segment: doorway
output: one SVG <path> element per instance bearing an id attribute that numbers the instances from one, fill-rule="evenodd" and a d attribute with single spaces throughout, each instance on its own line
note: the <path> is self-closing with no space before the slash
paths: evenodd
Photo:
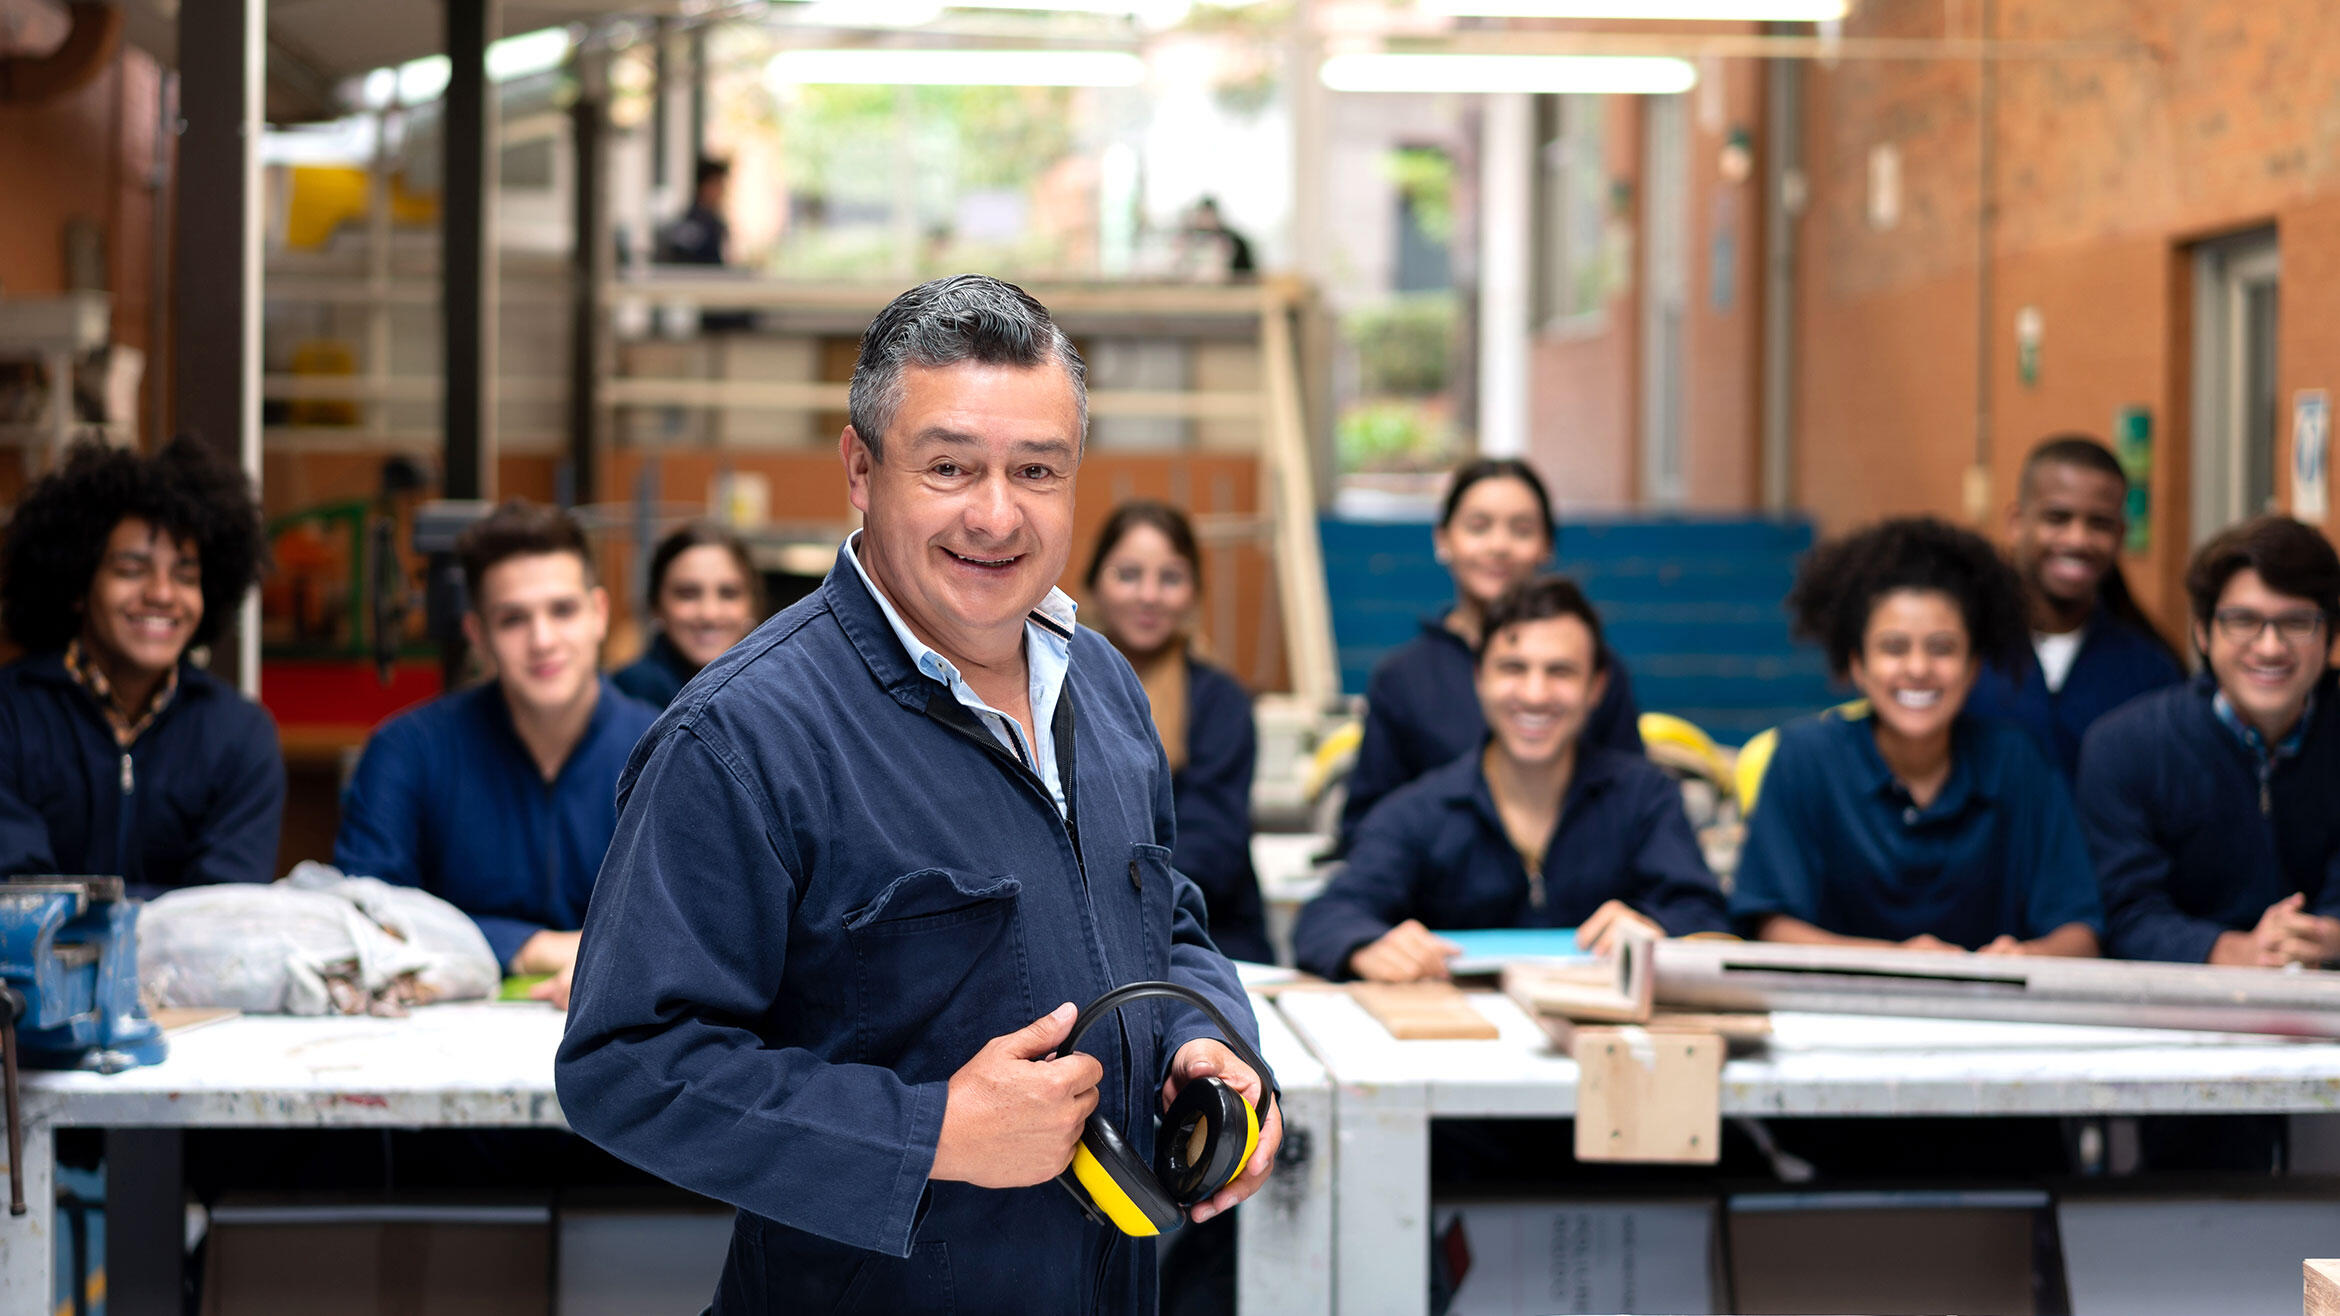
<path id="1" fill-rule="evenodd" d="M 2278 357 L 2280 259 L 2276 233 L 2270 228 L 2202 244 L 2194 253 L 2195 312 L 2193 374 L 2191 541 L 2195 547 L 2234 522 L 2275 508 L 2279 426 Z"/>

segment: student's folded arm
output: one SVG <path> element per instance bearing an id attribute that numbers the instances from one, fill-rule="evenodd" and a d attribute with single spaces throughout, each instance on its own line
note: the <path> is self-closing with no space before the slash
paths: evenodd
<path id="1" fill-rule="evenodd" d="M 1639 792 L 1637 828 L 1640 839 L 1629 876 L 1632 894 L 1627 902 L 1657 922 L 1670 937 L 1730 930 L 1730 918 L 1722 893 L 1708 865 L 1683 805 L 1680 788 L 1662 772 L 1652 772 Z"/>
<path id="2" fill-rule="evenodd" d="M 1375 804 L 1412 778 L 1414 772 L 1405 760 L 1399 713 L 1403 700 L 1395 685 L 1377 672 L 1369 685 L 1362 732 L 1354 763 L 1347 779 L 1347 792 L 1342 814 L 1340 840 L 1344 849 L 1355 844 L 1358 832 Z"/>
<path id="3" fill-rule="evenodd" d="M 547 925 L 515 917 L 467 912 L 486 940 L 504 972 L 517 974 L 531 971 L 520 963 L 522 949 L 539 933 L 550 930 Z"/>
<path id="4" fill-rule="evenodd" d="M 55 872 L 58 866 L 45 819 L 34 809 L 26 797 L 19 776 L 23 746 L 14 716 L 5 704 L 0 704 L 0 875 L 44 873 Z"/>
<path id="5" fill-rule="evenodd" d="M 780 997 L 798 876 L 780 847 L 788 833 L 763 787 L 728 749 L 688 722 L 670 727 L 621 796 L 619 819 L 590 906 L 555 1078 L 562 1109 L 573 1129 L 622 1158 L 683 1188 L 840 1243 L 906 1257 L 941 1133 L 948 1081 L 913 1084 L 876 1065 L 832 1063 L 803 1048 L 769 1046 L 753 1027 Z"/>
<path id="6" fill-rule="evenodd" d="M 286 788 L 286 772 L 276 730 L 266 711 L 247 705 L 245 724 L 224 753 L 210 799 L 210 808 L 199 829 L 194 848 L 182 880 L 187 885 L 235 882 L 266 883 L 277 877 L 277 858 Z"/>
<path id="7" fill-rule="evenodd" d="M 370 876 L 398 885 L 421 886 L 419 854 L 422 833 L 425 782 L 428 772 L 423 745 L 395 720 L 377 729 L 361 754 L 357 767 L 341 798 L 341 818 L 334 846 L 334 866 L 350 876 Z"/>
<path id="8" fill-rule="evenodd" d="M 2069 791 L 2050 763 L 2042 756 L 2017 773 L 2011 793 L 2016 814 L 2016 853 L 2025 855 L 2031 868 L 2024 928 L 2017 934 L 2039 954 L 2093 957 L 2101 952 L 2106 920 L 2094 867 Z"/>
<path id="9" fill-rule="evenodd" d="M 1815 931 L 1819 870 L 1815 858 L 1815 821 L 1810 815 L 1820 784 L 1795 753 L 1777 752 L 1767 769 L 1756 809 L 1748 818 L 1739 861 L 1729 899 L 1729 913 L 1735 931 L 1747 937 L 1761 937 L 1774 916 L 1783 916 Z"/>
<path id="10" fill-rule="evenodd" d="M 2106 934 L 2104 952 L 2115 958 L 2198 963 L 2207 962 L 2224 928 L 2214 921 L 2189 915 L 2179 908 L 2169 888 L 2171 857 L 2159 831 L 2150 784 L 2156 763 L 2139 746 L 2105 736 L 2102 722 L 2084 740 L 2076 797 L 2078 821 L 2099 885 Z"/>
<path id="11" fill-rule="evenodd" d="M 1358 830 L 1345 861 L 1322 892 L 1303 907 L 1292 932 L 1297 965 L 1326 978 L 1341 979 L 1352 977 L 1348 961 L 1357 950 L 1381 937 L 1399 922 L 1419 915 L 1416 884 L 1422 862 L 1407 800 L 1397 800 L 1378 810 Z"/>
<path id="12" fill-rule="evenodd" d="M 1230 701 L 1198 702 L 1193 718 L 1189 760 L 1184 770 L 1183 818 L 1178 829 L 1176 855 L 1178 867 L 1203 887 L 1208 900 L 1226 902 L 1237 896 L 1236 886 L 1250 870 L 1249 846 L 1252 832 L 1250 801 L 1257 750 L 1256 732 L 1249 707 L 1234 690 Z"/>

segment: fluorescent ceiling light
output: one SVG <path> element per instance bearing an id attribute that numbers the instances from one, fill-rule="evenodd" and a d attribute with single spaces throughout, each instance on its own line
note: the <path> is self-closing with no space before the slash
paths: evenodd
<path id="1" fill-rule="evenodd" d="M 1426 11 L 1451 16 L 1569 19 L 1760 22 L 1829 22 L 1846 18 L 1850 0 L 1419 0 Z"/>
<path id="2" fill-rule="evenodd" d="M 1129 87 L 1143 83 L 1146 65 L 1136 55 L 1119 51 L 1071 50 L 885 49 L 788 50 L 775 55 L 766 67 L 766 82 L 772 86 L 835 84 L 878 85 Z"/>
<path id="3" fill-rule="evenodd" d="M 1668 57 L 1626 56 L 1355 53 L 1330 56 L 1320 65 L 1319 80 L 1331 90 L 1351 92 L 1617 94 L 1674 94 L 1690 90 L 1697 82 L 1697 70 L 1690 61 Z"/>

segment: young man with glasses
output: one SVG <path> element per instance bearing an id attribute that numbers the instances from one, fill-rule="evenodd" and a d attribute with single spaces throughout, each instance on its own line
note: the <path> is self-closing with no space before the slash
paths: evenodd
<path id="1" fill-rule="evenodd" d="M 2207 667 L 2193 682 L 2142 697 L 2098 722 L 2084 742 L 2076 795 L 2105 897 L 2109 953 L 2126 958 L 2258 966 L 2340 962 L 2340 716 L 2329 673 L 2334 618 L 2340 615 L 2340 557 L 2318 531 L 2286 517 L 2263 516 L 2229 529 L 2200 548 L 2186 572 L 2194 641 Z"/>

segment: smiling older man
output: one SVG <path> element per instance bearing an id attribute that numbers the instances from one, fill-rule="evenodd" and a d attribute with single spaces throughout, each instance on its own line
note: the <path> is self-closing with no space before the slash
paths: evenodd
<path id="1" fill-rule="evenodd" d="M 1154 1307 L 1155 1250 L 1096 1224 L 1056 1185 L 1091 1109 L 1101 1109 L 1149 1157 L 1156 1103 L 1194 1078 L 1219 1074 L 1260 1105 L 1261 1083 L 1188 1007 L 1134 1006 L 1060 1056 L 1077 1005 L 1131 980 L 1168 979 L 1202 992 L 1233 1020 L 1251 1020 L 1232 969 L 1206 939 L 1200 891 L 1173 869 L 1170 776 L 1137 678 L 1104 638 L 1074 626 L 1072 602 L 1054 587 L 1066 564 L 1086 414 L 1082 362 L 1037 300 L 997 279 L 961 275 L 913 288 L 883 310 L 864 335 L 840 449 L 853 502 L 866 518 L 820 589 L 709 666 L 638 746 L 620 789 L 620 823 L 592 903 L 558 1075 L 563 1110 L 576 1129 L 629 1161 L 741 1209 L 714 1310 L 1144 1312 Z M 1234 1183 L 1193 1212 L 1198 1220 L 1229 1208 L 1264 1181 L 1281 1131 L 1271 1108 L 1257 1152 Z"/>

